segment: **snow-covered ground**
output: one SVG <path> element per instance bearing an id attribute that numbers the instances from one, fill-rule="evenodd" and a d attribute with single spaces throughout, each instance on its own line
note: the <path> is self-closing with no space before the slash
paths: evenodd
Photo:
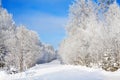
<path id="1" fill-rule="evenodd" d="M 22 73 L 20 73 L 13 75 L 8 75 L 3 72 L 0 72 L 0 80 L 120 80 L 120 70 L 119 70 L 115 72 L 106 72 L 102 70 L 89 68 L 84 67 L 80 66 L 64 65 L 59 64 L 59 62 L 57 61 L 55 61 L 50 63 L 37 65 L 36 66 Z"/>

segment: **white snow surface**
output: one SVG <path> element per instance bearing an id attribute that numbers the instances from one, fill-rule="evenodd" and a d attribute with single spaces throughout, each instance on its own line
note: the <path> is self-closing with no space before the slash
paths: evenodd
<path id="1" fill-rule="evenodd" d="M 5 72 L 1 71 L 0 74 L 0 80 L 120 80 L 120 70 L 119 70 L 115 72 L 108 72 L 98 69 L 89 68 L 81 66 L 66 65 L 62 65 L 58 62 L 60 61 L 54 61 L 50 63 L 36 65 L 36 66 L 24 72 L 16 74 L 11 75 L 7 75 Z"/>

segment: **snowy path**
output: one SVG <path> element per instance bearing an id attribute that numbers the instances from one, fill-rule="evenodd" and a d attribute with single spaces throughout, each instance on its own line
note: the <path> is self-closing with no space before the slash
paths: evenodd
<path id="1" fill-rule="evenodd" d="M 49 63 L 47 64 L 37 65 L 34 67 L 25 72 L 14 75 L 9 76 L 5 76 L 5 79 L 4 80 L 120 80 L 120 71 L 114 72 L 106 72 L 102 70 L 88 68 L 79 66 L 66 65 L 54 64 Z M 0 79 L 1 80 L 2 80 L 4 79 Z"/>
<path id="2" fill-rule="evenodd" d="M 24 73 L 11 76 L 11 79 L 14 80 L 81 80 L 79 79 L 84 80 L 103 80 L 103 76 L 97 71 L 95 69 L 95 71 L 91 69 L 83 68 L 84 67 L 80 68 L 80 66 L 63 65 L 49 66 L 50 65 L 46 66 L 48 65 L 44 66 L 45 65 L 39 67 L 42 67 L 38 69 L 39 66 L 37 66 L 33 68 L 28 71 L 27 71 Z M 19 78 L 21 79 L 18 79 Z"/>

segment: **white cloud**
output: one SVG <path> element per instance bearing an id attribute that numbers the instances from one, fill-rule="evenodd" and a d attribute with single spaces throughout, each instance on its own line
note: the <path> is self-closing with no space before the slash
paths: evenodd
<path id="1" fill-rule="evenodd" d="M 47 29 L 45 30 L 49 29 L 53 29 L 50 31 L 54 31 L 54 28 L 56 30 L 61 28 L 65 28 L 64 27 L 66 23 L 67 19 L 66 17 L 53 16 L 48 14 L 44 14 L 37 12 L 35 13 L 22 14 L 18 16 L 16 16 L 16 20 L 18 24 L 22 24 L 21 23 L 26 25 L 29 26 L 34 27 L 35 30 L 35 28 L 40 29 Z"/>

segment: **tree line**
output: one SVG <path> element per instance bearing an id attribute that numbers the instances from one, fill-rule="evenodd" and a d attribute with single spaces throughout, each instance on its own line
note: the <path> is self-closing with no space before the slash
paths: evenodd
<path id="1" fill-rule="evenodd" d="M 36 64 L 48 62 L 54 59 L 56 55 L 56 53 L 54 49 L 51 45 L 45 44 L 40 41 L 38 35 L 35 31 L 29 30 L 24 26 L 23 25 L 17 26 L 16 25 L 12 18 L 12 15 L 7 12 L 7 10 L 1 7 L 0 8 L 0 68 L 3 69 L 4 69 L 10 72 L 14 70 L 14 71 L 19 72 L 26 70 L 26 69 L 31 67 L 35 65 Z"/>
<path id="2" fill-rule="evenodd" d="M 117 0 L 75 0 L 71 6 L 70 5 L 69 14 L 69 18 L 68 22 L 66 26 L 67 36 L 62 42 L 61 44 L 58 52 L 60 56 L 61 61 L 66 64 L 81 65 L 89 67 L 98 67 L 103 69 L 107 71 L 115 71 L 119 69 L 120 67 L 120 22 L 119 24 L 120 18 L 120 7 L 116 1 Z"/>

